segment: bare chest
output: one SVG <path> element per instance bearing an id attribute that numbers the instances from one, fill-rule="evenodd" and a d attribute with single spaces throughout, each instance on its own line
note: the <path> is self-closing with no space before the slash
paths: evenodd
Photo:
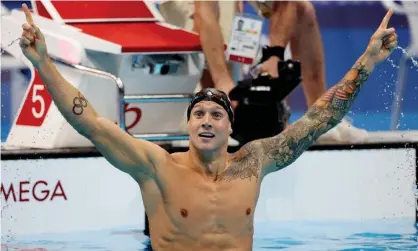
<path id="1" fill-rule="evenodd" d="M 258 183 L 256 179 L 239 179 L 224 181 L 207 181 L 198 175 L 186 175 L 181 177 L 176 175 L 167 182 L 164 191 L 165 196 L 164 205 L 166 212 L 173 223 L 180 229 L 193 231 L 197 234 L 211 234 L 234 233 L 238 235 L 252 230 L 252 221 L 258 195 Z"/>

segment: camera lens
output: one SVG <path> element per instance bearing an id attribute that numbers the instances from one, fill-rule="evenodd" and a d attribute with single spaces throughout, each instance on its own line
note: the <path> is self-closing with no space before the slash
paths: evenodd
<path id="1" fill-rule="evenodd" d="M 161 75 L 165 75 L 169 73 L 170 67 L 169 65 L 163 65 L 161 68 L 160 73 Z"/>

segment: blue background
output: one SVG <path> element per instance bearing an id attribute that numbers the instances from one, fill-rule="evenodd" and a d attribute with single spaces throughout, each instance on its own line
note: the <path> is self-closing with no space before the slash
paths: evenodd
<path id="1" fill-rule="evenodd" d="M 380 23 L 386 12 L 380 2 L 349 2 L 342 1 L 338 2 L 314 2 L 324 45 L 327 87 L 334 85 L 341 79 L 363 52 L 370 38 Z M 394 91 L 397 80 L 398 70 L 388 62 L 378 65 L 361 91 L 349 115 L 353 120 L 353 125 L 369 130 L 388 130 L 390 125 L 390 115 Z M 409 61 L 407 75 L 407 81 L 402 110 L 403 114 L 399 129 L 404 130 L 413 129 L 418 131 L 418 67 L 414 67 Z M 2 75 L 2 121 L 2 141 L 4 141 L 14 117 L 9 110 L 10 99 L 9 92 L 10 81 Z M 399 38 L 399 46 L 404 48 L 408 47 L 410 40 L 409 25 L 405 16 L 394 14 L 389 25 L 396 28 Z M 292 110 L 292 120 L 299 118 L 307 108 L 302 90 L 299 86 L 291 96 L 290 103 Z M 7 8 L 20 8 L 22 1 L 1 1 Z M 395 50 L 390 58 L 397 66 L 402 55 L 401 50 Z M 245 13 L 256 14 L 250 6 L 245 3 Z M 269 23 L 267 19 L 263 27 L 263 33 L 268 35 Z"/>

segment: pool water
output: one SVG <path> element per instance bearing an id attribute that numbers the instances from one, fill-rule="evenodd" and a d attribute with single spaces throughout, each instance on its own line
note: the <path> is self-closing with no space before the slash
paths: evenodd
<path id="1" fill-rule="evenodd" d="M 418 250 L 418 235 L 413 219 L 401 219 L 397 220 L 376 221 L 316 222 L 298 222 L 294 221 L 284 222 L 259 222 L 255 224 L 254 243 L 253 251 L 272 250 L 307 250 L 312 251 L 321 250 L 362 250 L 366 251 L 375 250 Z M 101 250 L 128 251 L 151 250 L 149 246 L 149 239 L 142 233 L 142 229 L 128 226 L 94 231 L 24 236 L 2 235 L 2 251 L 20 250 L 32 251 L 37 250 L 49 251 L 56 250 L 74 251 L 81 250 Z"/>

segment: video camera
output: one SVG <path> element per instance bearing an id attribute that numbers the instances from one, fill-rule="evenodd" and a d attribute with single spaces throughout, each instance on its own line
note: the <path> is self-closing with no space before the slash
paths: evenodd
<path id="1" fill-rule="evenodd" d="M 249 78 L 238 82 L 237 86 L 230 92 L 229 96 L 231 100 L 238 101 L 238 105 L 235 109 L 235 118 L 232 127 L 233 131 L 232 138 L 236 139 L 242 145 L 253 140 L 270 137 L 279 134 L 286 126 L 289 115 L 285 104 L 284 99 L 298 86 L 301 81 L 301 65 L 299 61 L 288 60 L 286 61 L 280 61 L 278 65 L 279 74 L 279 78 L 271 78 L 270 76 L 261 74 L 255 78 Z"/>

